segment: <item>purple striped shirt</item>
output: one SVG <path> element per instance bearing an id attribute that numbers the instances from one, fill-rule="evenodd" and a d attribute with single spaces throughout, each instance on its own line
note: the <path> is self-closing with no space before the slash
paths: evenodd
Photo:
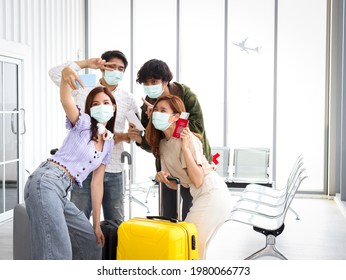
<path id="1" fill-rule="evenodd" d="M 90 173 L 96 169 L 102 164 L 107 165 L 110 160 L 110 156 L 113 148 L 114 142 L 113 140 L 104 141 L 103 150 L 100 152 L 95 149 L 95 142 L 90 140 L 91 138 L 91 120 L 89 115 L 81 112 L 79 118 L 74 126 L 72 124 L 67 117 L 66 119 L 66 128 L 70 130 L 62 145 L 55 154 L 50 159 L 65 167 L 74 178 L 79 187 L 82 187 L 82 183 Z"/>

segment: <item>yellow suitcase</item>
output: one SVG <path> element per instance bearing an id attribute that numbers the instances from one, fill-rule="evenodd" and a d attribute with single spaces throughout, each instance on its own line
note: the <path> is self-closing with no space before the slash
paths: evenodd
<path id="1" fill-rule="evenodd" d="M 140 217 L 130 219 L 122 223 L 121 224 L 118 229 L 118 236 L 117 259 L 120 260 L 194 260 L 198 259 L 197 230 L 194 224 L 185 222 L 180 222 L 174 219 L 162 220 L 164 217 L 153 217 L 141 218 Z"/>
<path id="2" fill-rule="evenodd" d="M 181 221 L 181 214 L 180 207 L 177 207 L 178 211 L 178 219 L 172 219 L 159 216 L 149 216 L 145 218 L 138 217 L 129 219 L 119 225 L 118 232 L 117 260 L 198 260 L 197 230 L 196 226 L 192 223 Z M 180 205 L 180 178 L 170 177 L 168 179 L 177 182 L 177 205 Z M 162 214 L 161 201 L 161 192 L 160 190 L 159 201 L 159 213 Z"/>

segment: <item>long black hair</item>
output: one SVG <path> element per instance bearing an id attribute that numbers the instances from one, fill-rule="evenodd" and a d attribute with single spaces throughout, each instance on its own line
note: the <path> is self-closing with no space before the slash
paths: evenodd
<path id="1" fill-rule="evenodd" d="M 105 87 L 99 86 L 90 91 L 86 99 L 85 106 L 85 113 L 91 116 L 90 109 L 92 106 L 92 102 L 93 102 L 96 95 L 101 92 L 105 93 L 110 99 L 113 105 L 117 105 L 114 97 L 112 93 Z M 98 136 L 98 131 L 97 124 L 98 122 L 93 118 L 91 118 L 91 132 L 92 130 L 91 140 L 93 140 L 97 142 Z M 106 128 L 113 133 L 116 116 L 116 111 L 118 110 L 115 110 L 113 116 L 107 123 Z"/>

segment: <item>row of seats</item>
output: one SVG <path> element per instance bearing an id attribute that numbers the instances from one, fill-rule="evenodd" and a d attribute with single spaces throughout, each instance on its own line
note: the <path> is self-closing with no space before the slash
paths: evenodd
<path id="1" fill-rule="evenodd" d="M 251 182 L 262 183 L 266 184 L 269 183 L 269 171 L 268 173 L 269 166 L 270 148 L 253 147 L 235 148 L 234 147 L 233 154 L 232 174 L 229 174 L 230 156 L 230 147 L 212 147 L 213 161 L 217 168 L 216 170 L 220 176 L 225 177 L 227 182 L 242 183 L 247 183 Z"/>
<path id="2" fill-rule="evenodd" d="M 276 244 L 276 237 L 282 233 L 285 227 L 285 219 L 287 212 L 290 208 L 291 203 L 295 195 L 303 180 L 307 178 L 306 171 L 304 167 L 303 157 L 301 154 L 297 159 L 287 180 L 286 185 L 281 188 L 272 188 L 258 184 L 248 184 L 245 188 L 239 200 L 234 207 L 230 214 L 228 221 L 235 221 L 250 225 L 252 226 L 254 230 L 266 236 L 266 246 L 245 259 L 256 259 L 261 257 L 268 256 L 286 260 L 286 256 L 277 249 Z"/>
<path id="3" fill-rule="evenodd" d="M 216 165 L 216 171 L 221 177 L 225 178 L 225 181 L 228 185 L 233 183 L 238 184 L 238 186 L 250 183 L 261 183 L 271 185 L 269 178 L 269 171 L 268 173 L 269 166 L 270 150 L 269 148 L 255 147 L 249 147 L 235 148 L 233 152 L 233 167 L 232 176 L 229 176 L 230 152 L 230 147 L 212 147 L 211 150 L 214 164 Z M 154 190 L 154 197 L 156 192 L 158 189 L 158 185 L 152 177 L 151 178 L 153 182 L 148 188 L 146 194 L 145 203 L 147 203 L 149 193 Z M 149 212 L 148 207 L 139 201 L 135 201 L 148 209 L 146 210 Z"/>

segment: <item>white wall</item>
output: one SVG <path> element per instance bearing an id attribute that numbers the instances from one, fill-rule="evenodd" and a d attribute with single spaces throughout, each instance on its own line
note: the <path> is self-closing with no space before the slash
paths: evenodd
<path id="1" fill-rule="evenodd" d="M 60 104 L 58 88 L 49 80 L 48 70 L 52 67 L 68 60 L 75 60 L 84 58 L 85 45 L 84 24 L 84 0 L 0 0 L 0 45 L 1 39 L 17 45 L 24 45 L 28 54 L 24 62 L 25 66 L 23 96 L 23 102 L 22 106 L 26 111 L 26 126 L 27 130 L 24 141 L 25 168 L 35 167 L 49 155 L 50 149 L 60 146 L 65 135 L 65 117 Z"/>

